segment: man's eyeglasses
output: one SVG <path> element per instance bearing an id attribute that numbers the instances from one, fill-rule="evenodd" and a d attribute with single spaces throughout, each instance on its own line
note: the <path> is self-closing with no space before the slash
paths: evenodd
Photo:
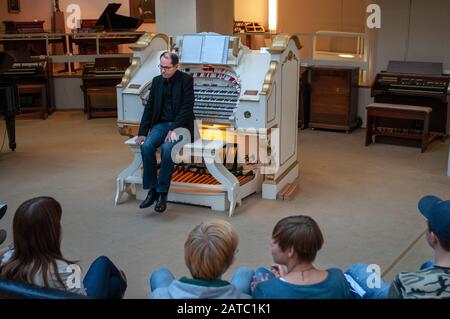
<path id="1" fill-rule="evenodd" d="M 158 66 L 160 69 L 169 70 L 175 66 L 168 66 L 158 65 Z"/>

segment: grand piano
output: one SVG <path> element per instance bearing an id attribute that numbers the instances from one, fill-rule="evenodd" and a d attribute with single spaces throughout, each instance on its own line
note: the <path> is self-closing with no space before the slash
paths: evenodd
<path id="1" fill-rule="evenodd" d="M 80 54 L 114 54 L 118 53 L 118 45 L 130 43 L 135 43 L 144 32 L 135 32 L 138 27 L 142 24 L 142 20 L 117 14 L 117 12 L 121 5 L 120 3 L 109 3 L 101 15 L 98 20 L 81 20 L 81 27 L 71 34 L 69 38 L 70 47 L 73 48 L 73 45 L 77 45 Z"/>
<path id="2" fill-rule="evenodd" d="M 13 83 L 2 82 L 0 78 L 0 114 L 5 118 L 9 142 L 9 146 L 12 151 L 14 151 L 16 147 L 15 136 L 15 116 L 19 109 L 19 101 L 17 85 Z M 6 71 L 10 69 L 14 62 L 14 58 L 4 52 L 0 52 L 0 76 Z"/>

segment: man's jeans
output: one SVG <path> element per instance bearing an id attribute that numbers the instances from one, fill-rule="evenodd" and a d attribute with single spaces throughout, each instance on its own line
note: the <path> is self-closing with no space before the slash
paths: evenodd
<path id="1" fill-rule="evenodd" d="M 163 123 L 159 123 L 153 127 L 141 147 L 141 151 L 143 162 L 143 189 L 150 189 L 155 188 L 160 193 L 168 192 L 174 167 L 174 163 L 171 156 L 172 148 L 178 142 L 165 142 L 165 139 L 173 123 L 171 122 L 167 122 Z M 161 159 L 159 177 L 159 179 L 157 173 L 157 163 L 156 154 L 157 150 L 161 145 Z"/>

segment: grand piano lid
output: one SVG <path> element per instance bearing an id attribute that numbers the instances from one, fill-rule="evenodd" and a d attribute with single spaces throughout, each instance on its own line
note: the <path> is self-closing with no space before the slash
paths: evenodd
<path id="1" fill-rule="evenodd" d="M 0 75 L 7 71 L 13 66 L 14 62 L 14 58 L 10 55 L 4 52 L 0 52 Z"/>
<path id="2" fill-rule="evenodd" d="M 105 31 L 124 30 L 130 31 L 131 30 L 136 30 L 143 22 L 143 20 L 125 16 L 116 14 L 121 5 L 120 3 L 109 3 L 97 21 L 96 26 L 104 26 Z"/>
<path id="3" fill-rule="evenodd" d="M 439 76 L 443 74 L 443 63 L 425 62 L 398 61 L 389 61 L 387 72 L 389 73 L 412 74 L 423 75 L 427 75 L 434 76 L 439 75 Z"/>

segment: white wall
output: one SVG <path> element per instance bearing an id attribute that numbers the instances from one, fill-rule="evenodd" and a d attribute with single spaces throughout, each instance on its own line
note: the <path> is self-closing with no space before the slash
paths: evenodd
<path id="1" fill-rule="evenodd" d="M 81 10 L 81 19 L 97 19 L 109 3 L 118 3 L 122 4 L 117 13 L 122 15 L 129 16 L 130 13 L 129 0 L 60 0 L 60 9 L 65 12 L 68 5 L 72 4 L 76 4 L 80 6 Z"/>
<path id="2" fill-rule="evenodd" d="M 382 18 L 381 16 L 382 25 L 377 35 L 376 68 L 377 72 L 386 69 L 389 60 L 421 61 L 428 62 L 444 62 L 444 69 L 450 69 L 450 42 L 449 38 L 450 30 L 450 1 L 446 0 L 377 0 L 381 7 Z"/>
<path id="3" fill-rule="evenodd" d="M 444 67 L 450 70 L 450 1 L 446 0 L 414 0 L 412 3 L 412 13 L 411 20 L 410 37 L 407 55 L 407 60 L 413 60 L 431 62 L 436 61 L 444 63 Z"/>
<path id="4" fill-rule="evenodd" d="M 234 4 L 232 0 L 156 0 L 155 4 L 157 25 L 156 26 L 157 32 L 163 33 L 172 36 L 201 32 L 215 32 L 225 34 L 231 34 L 233 30 L 233 22 Z"/>
<path id="5" fill-rule="evenodd" d="M 157 32 L 164 33 L 171 36 L 180 35 L 188 33 L 196 33 L 197 26 L 196 15 L 196 0 L 155 0 L 156 19 L 157 23 L 156 28 Z"/>
<path id="6" fill-rule="evenodd" d="M 196 6 L 197 22 L 197 32 L 214 32 L 222 34 L 233 34 L 234 16 L 234 0 L 197 0 Z"/>

